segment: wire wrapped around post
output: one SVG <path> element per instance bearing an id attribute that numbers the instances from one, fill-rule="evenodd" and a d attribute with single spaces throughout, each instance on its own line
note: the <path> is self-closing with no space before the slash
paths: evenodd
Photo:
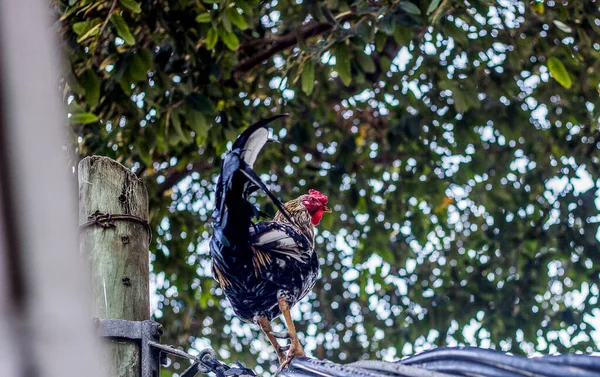
<path id="1" fill-rule="evenodd" d="M 140 217 L 132 215 L 122 214 L 113 214 L 98 211 L 96 211 L 88 216 L 88 221 L 78 226 L 82 229 L 92 226 L 98 226 L 105 229 L 113 227 L 116 227 L 115 221 L 131 221 L 139 223 L 145 226 L 148 232 L 149 236 L 149 243 L 152 239 L 152 231 L 150 226 L 148 222 L 144 219 Z"/>

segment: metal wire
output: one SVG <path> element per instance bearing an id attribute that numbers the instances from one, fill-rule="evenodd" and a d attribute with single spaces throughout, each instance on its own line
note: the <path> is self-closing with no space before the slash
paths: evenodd
<path id="1" fill-rule="evenodd" d="M 193 377 L 200 373 L 204 374 L 215 373 L 217 377 L 256 377 L 256 375 L 251 369 L 247 368 L 237 361 L 236 366 L 231 367 L 218 360 L 215 351 L 208 348 L 201 351 L 197 357 L 184 351 L 176 349 L 174 347 L 154 342 L 149 342 L 149 345 L 163 353 L 191 360 L 193 360 L 193 364 L 184 371 L 179 377 Z"/>
<path id="2" fill-rule="evenodd" d="M 140 217 L 128 214 L 113 214 L 102 212 L 97 210 L 88 216 L 88 221 L 84 223 L 79 225 L 80 229 L 84 229 L 88 227 L 95 226 L 105 229 L 109 228 L 116 227 L 115 221 L 133 221 L 145 226 L 149 236 L 149 243 L 152 239 L 152 230 L 147 220 Z"/>

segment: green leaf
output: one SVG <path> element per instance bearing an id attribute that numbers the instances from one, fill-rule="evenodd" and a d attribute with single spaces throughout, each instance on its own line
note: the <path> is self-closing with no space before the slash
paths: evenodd
<path id="1" fill-rule="evenodd" d="M 79 43 L 88 38 L 94 36 L 98 35 L 100 30 L 101 25 L 99 24 L 93 27 L 87 32 L 77 39 L 78 44 Z"/>
<path id="2" fill-rule="evenodd" d="M 377 248 L 377 254 L 385 261 L 393 265 L 396 263 L 396 258 L 392 250 L 387 247 L 383 246 L 384 247 Z M 374 275 L 377 276 L 381 276 L 379 275 Z"/>
<path id="3" fill-rule="evenodd" d="M 100 83 L 97 74 L 92 70 L 86 70 L 81 77 L 81 84 L 85 91 L 85 98 L 88 105 L 93 108 L 98 104 L 100 95 Z"/>
<path id="4" fill-rule="evenodd" d="M 582 46 L 589 47 L 591 44 L 592 43 L 590 38 L 582 27 L 577 29 L 579 40 L 579 44 Z"/>
<path id="5" fill-rule="evenodd" d="M 72 29 L 77 35 L 81 35 L 84 32 L 88 30 L 89 30 L 89 26 L 90 22 L 88 21 L 84 21 L 82 22 L 78 22 L 73 24 Z"/>
<path id="6" fill-rule="evenodd" d="M 199 146 L 205 145 L 208 135 L 209 129 L 208 124 L 204 115 L 200 112 L 188 105 L 185 113 L 186 119 L 191 129 L 194 131 L 195 135 L 196 144 Z"/>
<path id="7" fill-rule="evenodd" d="M 375 28 L 372 27 L 363 22 L 363 23 L 354 28 L 356 36 L 365 44 L 372 43 L 374 36 Z"/>
<path id="8" fill-rule="evenodd" d="M 381 56 L 379 60 L 379 65 L 380 67 L 382 72 L 388 72 L 391 66 L 392 61 L 389 58 L 385 56 Z"/>
<path id="9" fill-rule="evenodd" d="M 348 46 L 344 43 L 338 43 L 335 47 L 335 52 L 336 62 L 335 69 L 338 73 L 343 82 L 346 86 L 350 85 L 352 80 L 351 69 Z"/>
<path id="10" fill-rule="evenodd" d="M 174 129 L 178 136 L 180 141 L 186 144 L 190 144 L 193 140 L 190 132 L 186 130 L 186 131 L 183 130 L 181 117 L 183 116 L 183 111 L 174 111 L 171 118 Z"/>
<path id="11" fill-rule="evenodd" d="M 229 8 L 227 12 L 227 15 L 232 24 L 239 28 L 239 29 L 244 30 L 248 28 L 248 25 L 244 17 L 239 13 L 238 14 L 237 8 Z"/>
<path id="12" fill-rule="evenodd" d="M 185 97 L 185 102 L 192 108 L 197 111 L 208 114 L 211 114 L 215 112 L 215 109 L 211 101 L 207 97 L 200 93 L 193 93 Z"/>
<path id="13" fill-rule="evenodd" d="M 379 32 L 375 35 L 375 43 L 377 51 L 381 52 L 383 49 L 387 40 L 387 36 L 385 33 Z"/>
<path id="14" fill-rule="evenodd" d="M 374 73 L 376 70 L 376 66 L 372 59 L 369 55 L 367 55 L 362 52 L 360 52 L 356 57 L 357 62 L 364 73 Z"/>
<path id="15" fill-rule="evenodd" d="M 209 50 L 215 49 L 214 48 L 218 40 L 218 35 L 217 31 L 213 28 L 212 28 L 208 30 L 206 38 L 206 48 Z"/>
<path id="16" fill-rule="evenodd" d="M 98 35 L 99 32 L 100 34 L 100 25 L 95 25 L 97 26 L 92 27 L 88 32 L 81 36 L 82 37 L 77 38 L 77 43 L 79 43 L 91 37 Z"/>
<path id="17" fill-rule="evenodd" d="M 148 49 L 144 48 L 142 48 L 137 51 L 138 56 L 139 55 L 143 62 L 146 73 L 154 68 L 154 61 L 153 57 L 151 53 Z"/>
<path id="18" fill-rule="evenodd" d="M 74 100 L 69 104 L 66 105 L 66 108 L 67 112 L 72 114 L 75 113 L 83 113 L 86 111 L 85 110 L 84 106 L 82 106 Z"/>
<path id="19" fill-rule="evenodd" d="M 357 212 L 362 213 L 368 213 L 368 209 L 367 204 L 365 197 L 360 197 L 355 208 Z"/>
<path id="20" fill-rule="evenodd" d="M 141 13 L 141 9 L 140 4 L 133 0 L 119 0 L 119 4 L 123 7 L 127 9 L 131 12 L 137 14 Z"/>
<path id="21" fill-rule="evenodd" d="M 302 73 L 302 80 L 301 84 L 302 90 L 305 94 L 309 95 L 313 92 L 315 80 L 315 67 L 313 62 L 309 59 L 304 65 Z"/>
<path id="22" fill-rule="evenodd" d="M 396 18 L 394 14 L 389 14 L 384 17 L 380 23 L 380 29 L 388 35 L 390 35 L 393 33 L 396 26 Z"/>
<path id="23" fill-rule="evenodd" d="M 78 22 L 73 24 L 72 29 L 77 35 L 82 35 L 86 33 L 93 27 L 101 24 L 101 20 L 97 17 L 96 19 L 89 21 Z"/>
<path id="24" fill-rule="evenodd" d="M 407 13 L 415 15 L 421 15 L 421 11 L 420 10 L 416 5 L 412 3 L 407 1 L 404 1 L 399 4 L 399 7 Z"/>
<path id="25" fill-rule="evenodd" d="M 409 44 L 413 36 L 412 30 L 408 28 L 400 26 L 399 26 L 395 28 L 394 33 L 394 37 L 395 41 L 401 45 L 406 46 Z"/>
<path id="26" fill-rule="evenodd" d="M 442 0 L 432 0 L 427 9 L 426 14 L 429 15 L 435 11 L 438 7 L 441 1 Z"/>
<path id="27" fill-rule="evenodd" d="M 72 123 L 77 124 L 87 124 L 95 122 L 99 119 L 98 118 L 95 114 L 87 112 L 83 113 L 75 113 L 71 115 L 70 120 Z"/>
<path id="28" fill-rule="evenodd" d="M 534 14 L 539 15 L 543 15 L 545 10 L 544 4 L 541 2 L 535 2 L 531 4 L 531 9 Z"/>
<path id="29" fill-rule="evenodd" d="M 134 54 L 129 63 L 128 68 L 128 72 L 131 78 L 137 82 L 146 80 L 148 76 L 148 69 L 146 64 L 144 60 L 139 54 Z"/>
<path id="30" fill-rule="evenodd" d="M 130 78 L 129 75 L 125 74 L 119 80 L 119 84 L 123 92 L 127 95 L 131 95 L 132 89 L 131 87 L 132 83 Z"/>
<path id="31" fill-rule="evenodd" d="M 211 22 L 211 14 L 209 13 L 203 13 L 199 15 L 198 15 L 195 20 L 199 23 L 207 23 Z"/>
<path id="32" fill-rule="evenodd" d="M 221 20 L 221 24 L 226 32 L 231 32 L 233 31 L 232 26 L 231 20 L 230 20 L 229 16 L 225 13 L 222 18 Z"/>
<path id="33" fill-rule="evenodd" d="M 562 62 L 558 58 L 554 57 L 550 57 L 547 62 L 547 66 L 554 79 L 562 86 L 568 89 L 572 86 L 572 80 L 568 72 Z"/>
<path id="34" fill-rule="evenodd" d="M 467 110 L 469 105 L 466 97 L 464 93 L 459 89 L 455 89 L 457 90 L 453 90 L 453 95 L 452 97 L 454 102 L 454 106 L 457 112 L 459 113 L 463 113 Z"/>
<path id="35" fill-rule="evenodd" d="M 221 31 L 219 34 L 221 39 L 228 49 L 234 51 L 238 48 L 240 43 L 238 38 L 234 32 Z"/>
<path id="36" fill-rule="evenodd" d="M 72 70 L 67 67 L 64 74 L 69 87 L 77 94 L 81 96 L 85 95 L 85 88 L 81 85 L 80 81 L 79 83 L 80 78 L 78 78 L 73 74 Z"/>
<path id="37" fill-rule="evenodd" d="M 127 24 L 123 18 L 119 15 L 114 12 L 111 16 L 111 21 L 115 27 L 117 32 L 117 35 L 123 39 L 127 45 L 131 46 L 135 44 L 135 40 Z"/>
<path id="38" fill-rule="evenodd" d="M 177 111 L 172 111 L 169 118 L 170 120 L 171 130 L 168 136 L 168 142 L 170 146 L 174 147 L 181 143 L 186 141 L 186 136 L 183 131 L 181 125 L 180 113 Z"/>
<path id="39" fill-rule="evenodd" d="M 77 42 L 79 43 L 88 38 L 93 36 L 98 35 L 101 27 L 101 19 L 95 19 L 88 22 L 80 22 L 73 25 L 73 31 L 80 36 L 77 38 Z"/>

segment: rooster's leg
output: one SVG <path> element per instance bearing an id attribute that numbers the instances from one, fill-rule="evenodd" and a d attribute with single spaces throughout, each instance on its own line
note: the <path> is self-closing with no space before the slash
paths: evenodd
<path id="1" fill-rule="evenodd" d="M 283 315 L 288 329 L 291 342 L 290 348 L 287 356 L 287 360 L 281 364 L 279 370 L 281 370 L 285 367 L 291 362 L 293 358 L 298 357 L 304 357 L 305 355 L 303 348 L 299 341 L 292 318 L 290 312 L 290 306 L 287 300 L 284 295 L 279 295 L 278 302 L 279 308 Z"/>
<path id="2" fill-rule="evenodd" d="M 271 343 L 275 349 L 278 359 L 279 363 L 281 364 L 286 361 L 285 355 L 282 348 L 277 341 L 275 336 L 272 330 L 270 321 L 266 317 L 260 316 L 256 318 L 256 321 Z"/>

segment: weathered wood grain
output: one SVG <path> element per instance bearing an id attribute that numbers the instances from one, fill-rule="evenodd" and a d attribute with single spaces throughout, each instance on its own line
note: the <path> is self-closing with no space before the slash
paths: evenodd
<path id="1" fill-rule="evenodd" d="M 115 221 L 115 227 L 106 228 L 92 226 L 82 229 L 80 239 L 80 250 L 89 261 L 94 315 L 101 319 L 122 319 L 139 321 L 150 319 L 149 300 L 149 236 L 147 228 L 143 224 L 126 220 Z M 122 165 L 106 157 L 92 156 L 82 160 L 79 165 L 79 224 L 88 222 L 88 216 L 96 211 L 108 213 L 115 215 L 126 214 L 148 219 L 148 202 L 147 191 L 142 181 Z M 140 372 L 140 354 L 135 344 L 111 342 L 109 346 L 106 375 L 118 377 L 138 377 Z"/>

